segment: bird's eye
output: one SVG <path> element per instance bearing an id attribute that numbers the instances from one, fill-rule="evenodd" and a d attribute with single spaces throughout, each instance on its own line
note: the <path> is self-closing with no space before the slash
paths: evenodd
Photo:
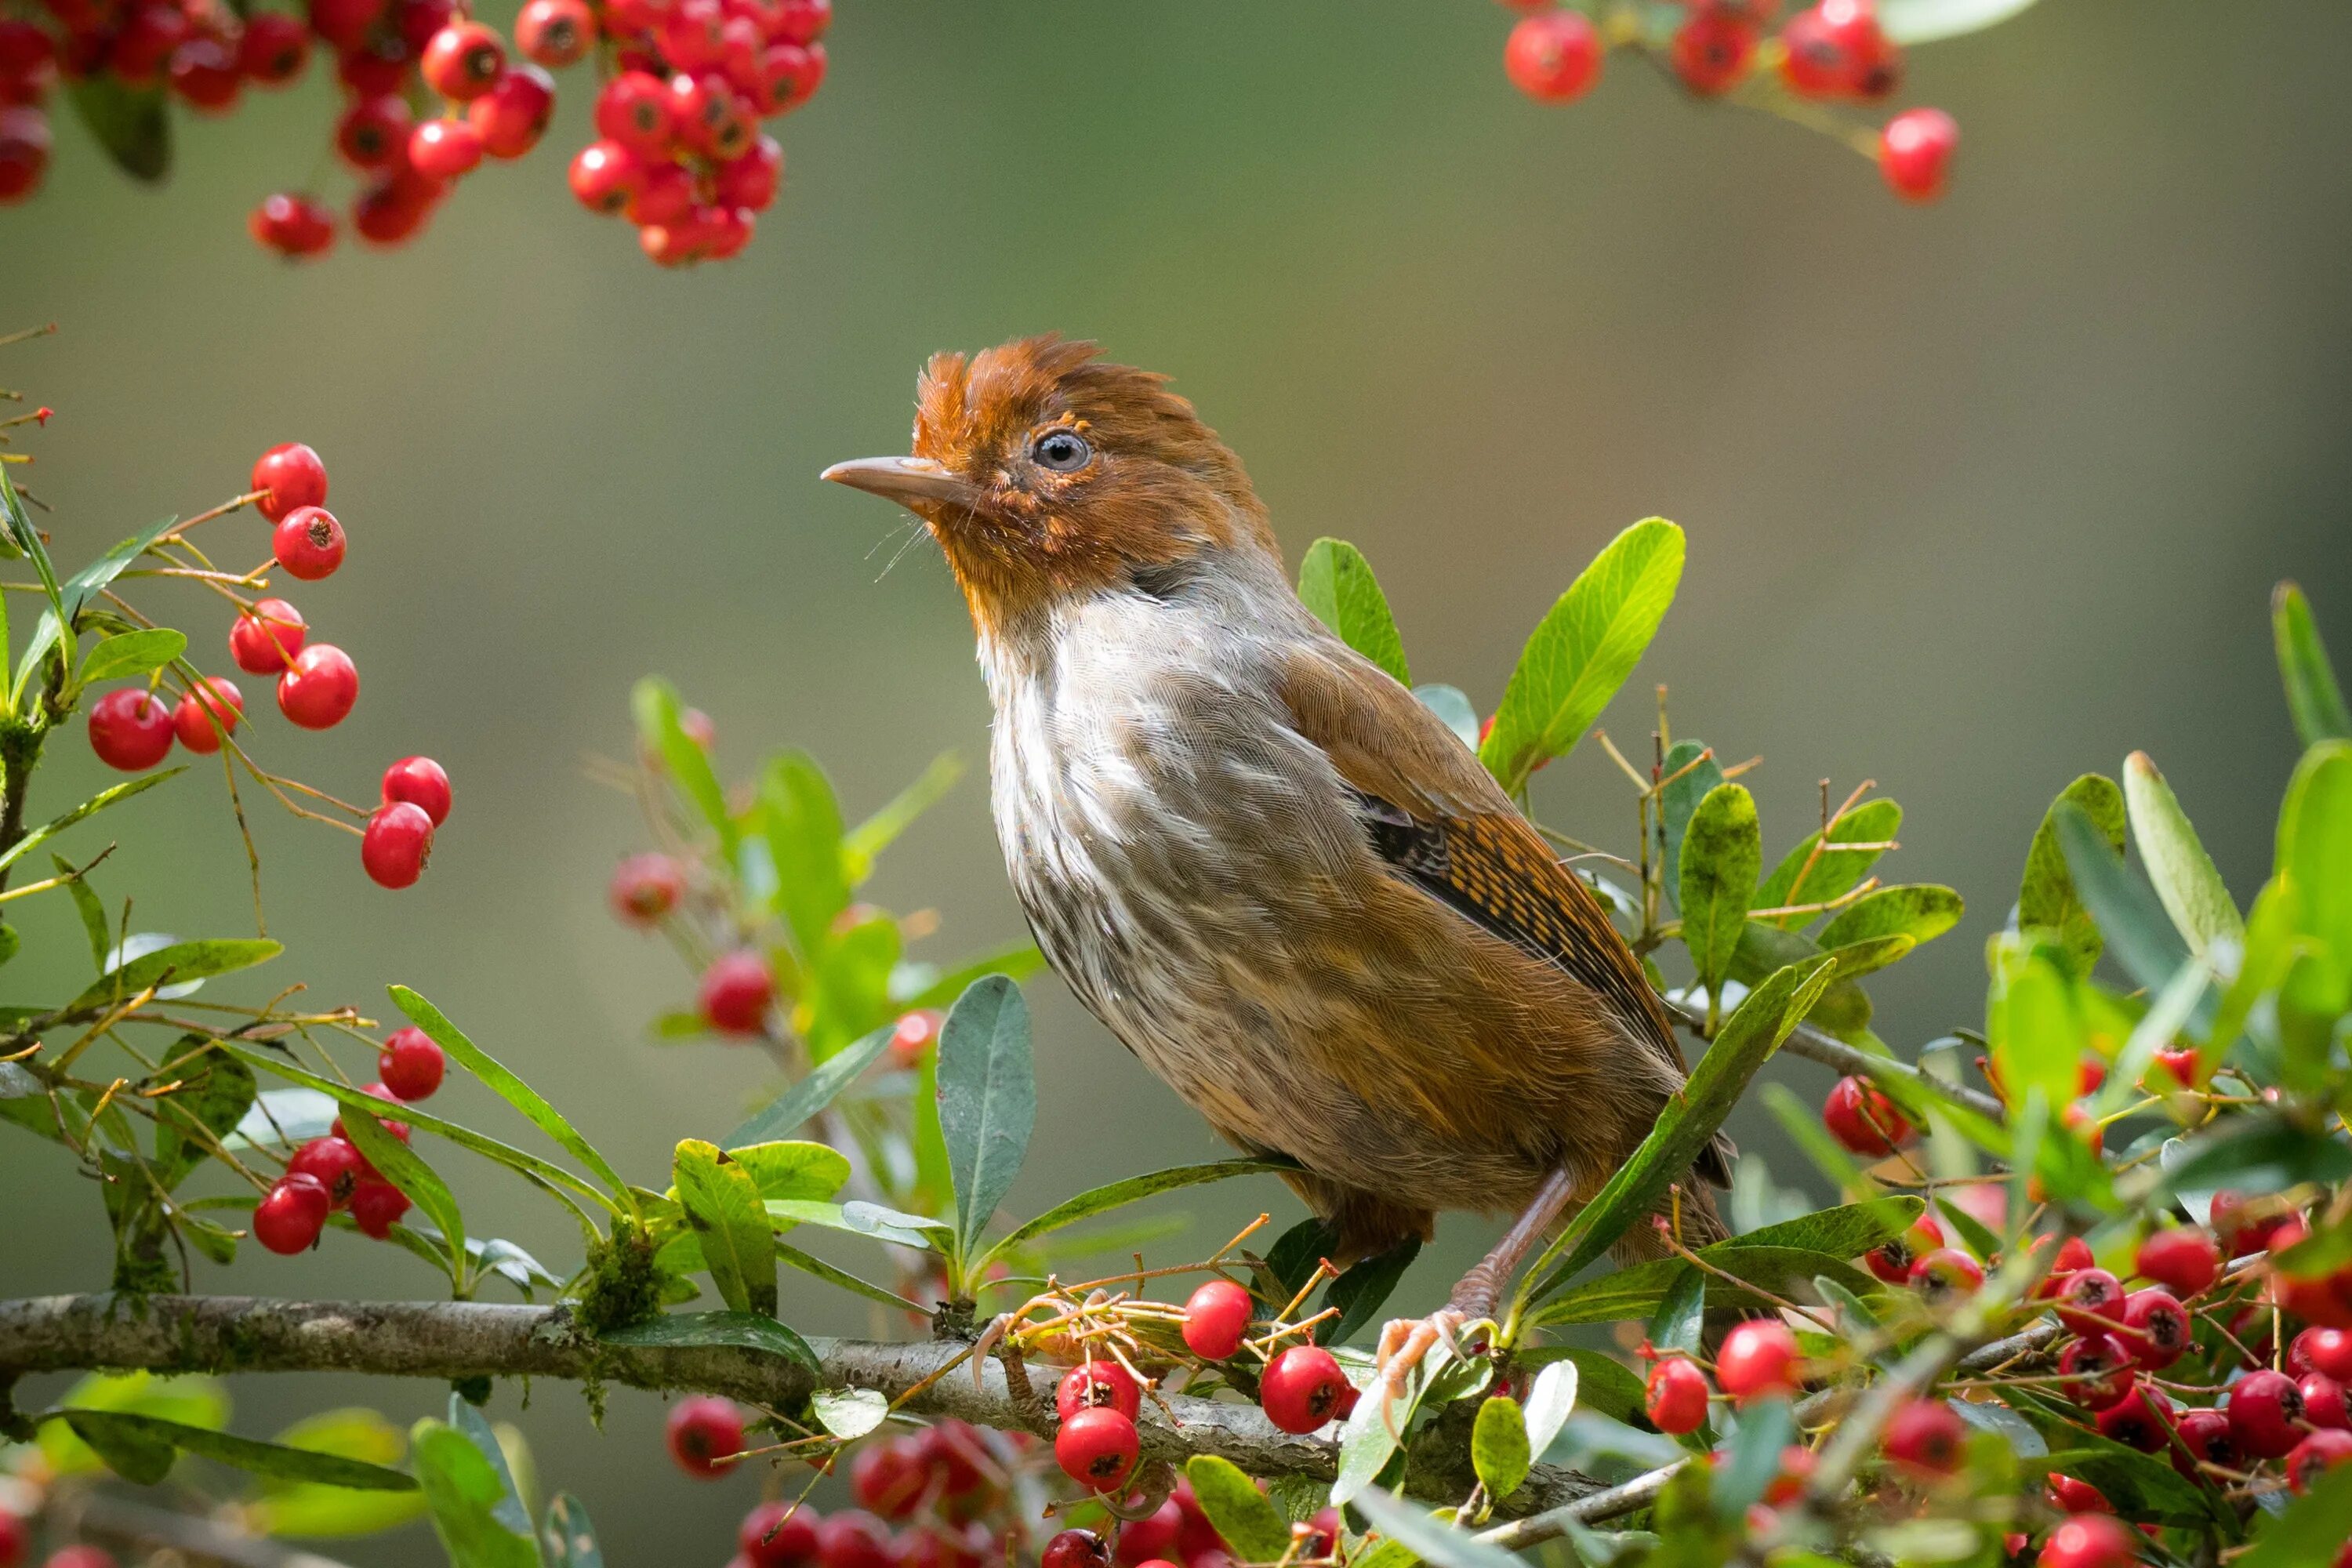
<path id="1" fill-rule="evenodd" d="M 1033 459 L 1041 467 L 1051 471 L 1067 473 L 1083 468 L 1091 458 L 1092 450 L 1088 443 L 1076 432 L 1063 429 L 1049 432 L 1037 438 L 1031 449 Z"/>

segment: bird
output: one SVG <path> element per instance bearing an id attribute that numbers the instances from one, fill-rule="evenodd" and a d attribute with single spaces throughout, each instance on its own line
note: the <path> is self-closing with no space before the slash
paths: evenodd
<path id="1" fill-rule="evenodd" d="M 1384 1325 L 1377 1356 L 1388 1396 L 1435 1345 L 1486 1322 L 1525 1258 L 1633 1154 L 1686 1076 L 1667 1012 L 1611 918 L 1447 723 L 1318 621 L 1292 587 L 1270 520 L 1239 458 L 1161 375 L 1107 361 L 1094 343 L 1047 334 L 930 358 L 919 376 L 911 454 L 836 463 L 821 477 L 899 503 L 936 537 L 969 609 L 991 703 L 991 809 L 1013 889 L 1046 961 L 1110 1033 L 1237 1148 L 1292 1163 L 1283 1178 L 1335 1234 L 1334 1268 L 1432 1237 L 1439 1211 L 1513 1212 L 1508 1230 L 1433 1313 Z M 1675 1210 L 1686 1245 L 1727 1235 L 1705 1184 L 1684 1183 Z M 1667 1247 L 1655 1224 L 1633 1226 L 1614 1249 L 1622 1261 L 1662 1256 Z M 1696 1162 L 1707 1184 L 1727 1184 L 1729 1145 L 1718 1139 Z"/>

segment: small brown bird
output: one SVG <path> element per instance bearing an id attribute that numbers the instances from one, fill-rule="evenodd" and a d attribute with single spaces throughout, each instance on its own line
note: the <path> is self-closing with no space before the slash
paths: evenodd
<path id="1" fill-rule="evenodd" d="M 968 601 L 993 710 L 992 810 L 1012 881 L 1044 954 L 1111 1032 L 1237 1146 L 1297 1160 L 1290 1185 L 1339 1232 L 1338 1264 L 1432 1233 L 1435 1210 L 1518 1211 L 1510 1231 L 1427 1321 L 1390 1324 L 1381 1352 L 1396 1376 L 1463 1323 L 1485 1319 L 1532 1246 L 1628 1159 L 1685 1076 L 1666 1012 L 1594 896 L 1556 857 L 1458 737 L 1405 689 L 1329 632 L 1298 599 L 1243 464 L 1158 375 L 1100 361 L 1093 345 L 1046 336 L 930 360 L 920 380 L 913 456 L 843 462 L 824 476 L 904 504 L 935 534 Z M 1695 1243 L 1724 1234 L 1701 1187 L 1685 1194 L 1683 1222 Z M 1658 1238 L 1637 1226 L 1620 1252 L 1654 1256 Z M 1702 1174 L 1723 1183 L 1725 1145 L 1701 1159 Z"/>

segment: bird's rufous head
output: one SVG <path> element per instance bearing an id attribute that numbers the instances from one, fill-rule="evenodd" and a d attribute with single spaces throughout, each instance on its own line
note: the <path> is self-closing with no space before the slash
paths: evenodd
<path id="1" fill-rule="evenodd" d="M 923 519 L 940 543 L 982 631 L 1066 597 L 1097 593 L 1210 551 L 1236 546 L 1273 551 L 1272 533 L 1241 463 L 1159 374 L 1101 361 L 1095 344 L 1046 335 L 1008 342 L 973 355 L 935 354 L 920 377 L 911 457 L 863 459 L 835 465 L 823 477 L 896 500 Z"/>

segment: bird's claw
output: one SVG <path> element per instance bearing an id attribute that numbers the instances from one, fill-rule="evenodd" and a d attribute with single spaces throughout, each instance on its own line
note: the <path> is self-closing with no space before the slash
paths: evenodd
<path id="1" fill-rule="evenodd" d="M 1376 1373 L 1372 1391 L 1379 1397 L 1382 1422 L 1392 1436 L 1397 1435 L 1392 1414 L 1393 1401 L 1404 1392 L 1407 1380 L 1433 1348 L 1442 1344 L 1454 1360 L 1467 1359 L 1457 1335 L 1472 1320 L 1467 1312 L 1451 1305 L 1422 1320 L 1392 1320 L 1384 1326 L 1376 1352 Z"/>

